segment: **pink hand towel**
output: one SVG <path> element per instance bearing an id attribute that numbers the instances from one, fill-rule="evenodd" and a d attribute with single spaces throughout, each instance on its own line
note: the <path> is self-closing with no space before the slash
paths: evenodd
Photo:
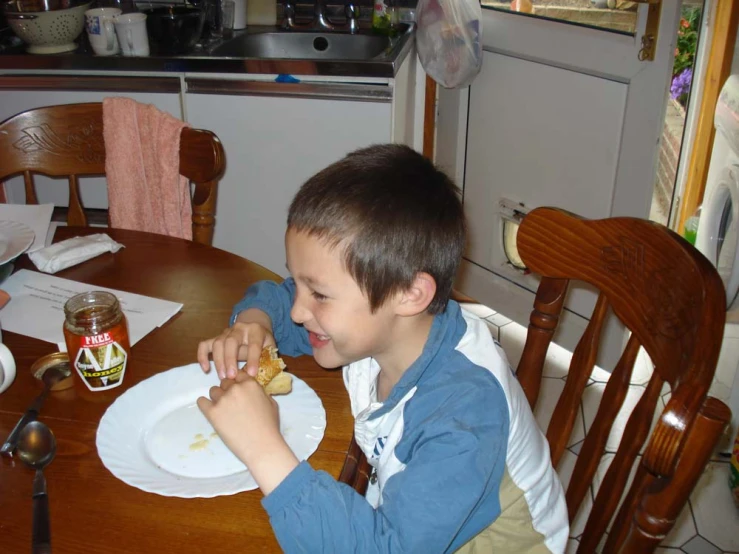
<path id="1" fill-rule="evenodd" d="M 150 232 L 192 240 L 192 210 L 189 181 L 179 174 L 180 130 L 189 125 L 152 105 L 139 103 L 129 98 L 111 97 L 103 100 L 103 131 L 106 155 L 105 165 L 109 202 L 109 219 L 112 227 Z"/>

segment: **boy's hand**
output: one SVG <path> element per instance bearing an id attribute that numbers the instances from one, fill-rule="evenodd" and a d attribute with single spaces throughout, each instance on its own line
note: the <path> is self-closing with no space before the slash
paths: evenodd
<path id="1" fill-rule="evenodd" d="M 207 373 L 210 369 L 209 354 L 212 358 L 218 375 L 220 379 L 232 379 L 236 377 L 238 369 L 237 362 L 246 359 L 245 371 L 254 378 L 258 374 L 259 360 L 262 349 L 267 346 L 276 346 L 271 329 L 271 321 L 267 315 L 259 310 L 251 309 L 239 314 L 233 326 L 225 330 L 217 337 L 200 342 L 197 351 L 197 359 L 203 371 Z"/>
<path id="2" fill-rule="evenodd" d="M 244 372 L 239 372 L 234 379 L 223 380 L 219 386 L 210 388 L 210 400 L 201 396 L 197 401 L 198 406 L 224 442 L 239 459 L 246 464 L 264 493 L 269 494 L 299 463 L 280 433 L 278 405 L 251 376 Z"/>

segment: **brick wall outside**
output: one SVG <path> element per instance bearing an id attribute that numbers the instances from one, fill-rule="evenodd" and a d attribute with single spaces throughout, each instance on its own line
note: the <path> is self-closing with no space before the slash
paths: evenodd
<path id="1" fill-rule="evenodd" d="M 670 98 L 667 105 L 666 116 L 660 143 L 660 149 L 654 187 L 653 203 L 650 218 L 667 225 L 670 206 L 674 188 L 680 154 L 685 118 L 685 110 L 674 100 Z"/>

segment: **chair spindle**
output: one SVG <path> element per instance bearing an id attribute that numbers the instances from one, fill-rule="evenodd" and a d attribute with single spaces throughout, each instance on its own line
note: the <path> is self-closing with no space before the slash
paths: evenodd
<path id="1" fill-rule="evenodd" d="M 602 329 L 609 305 L 605 295 L 601 293 L 598 297 L 591 319 L 573 354 L 565 387 L 553 413 L 547 431 L 547 437 L 551 450 L 551 457 L 553 465 L 557 467 L 571 434 L 577 414 L 572 408 L 581 397 L 595 364 Z"/>
<path id="2" fill-rule="evenodd" d="M 606 444 L 614 422 L 626 397 L 629 387 L 634 365 L 640 346 L 636 337 L 632 335 L 605 388 L 593 425 L 587 434 L 579 454 L 573 473 L 577 478 L 571 480 L 566 495 L 568 509 L 570 521 L 574 520 L 576 514 L 594 476 L 600 459 L 605 450 Z"/>
<path id="3" fill-rule="evenodd" d="M 35 190 L 35 185 L 33 173 L 29 171 L 24 171 L 23 174 L 24 180 L 24 184 L 26 199 L 26 204 L 38 205 L 38 201 Z"/>
<path id="4" fill-rule="evenodd" d="M 656 373 L 651 379 L 645 391 L 629 417 L 620 444 L 597 493 L 595 501 L 578 549 L 578 553 L 593 553 L 613 516 L 619 504 L 636 457 L 647 436 L 662 388 L 663 382 Z"/>
<path id="5" fill-rule="evenodd" d="M 523 389 L 530 406 L 534 409 L 538 398 L 545 357 L 546 353 L 558 324 L 565 298 L 569 281 L 565 279 L 559 279 L 543 278 L 535 298 L 533 310 L 531 314 L 525 346 L 517 370 L 516 375 Z"/>

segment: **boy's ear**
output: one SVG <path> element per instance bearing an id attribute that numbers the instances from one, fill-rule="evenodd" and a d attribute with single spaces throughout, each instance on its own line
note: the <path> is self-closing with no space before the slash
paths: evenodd
<path id="1" fill-rule="evenodd" d="M 436 290 L 436 284 L 435 280 L 430 274 L 423 272 L 418 272 L 415 277 L 411 286 L 406 290 L 401 293 L 399 300 L 396 306 L 396 314 L 403 316 L 412 316 L 424 312 L 435 296 Z"/>

